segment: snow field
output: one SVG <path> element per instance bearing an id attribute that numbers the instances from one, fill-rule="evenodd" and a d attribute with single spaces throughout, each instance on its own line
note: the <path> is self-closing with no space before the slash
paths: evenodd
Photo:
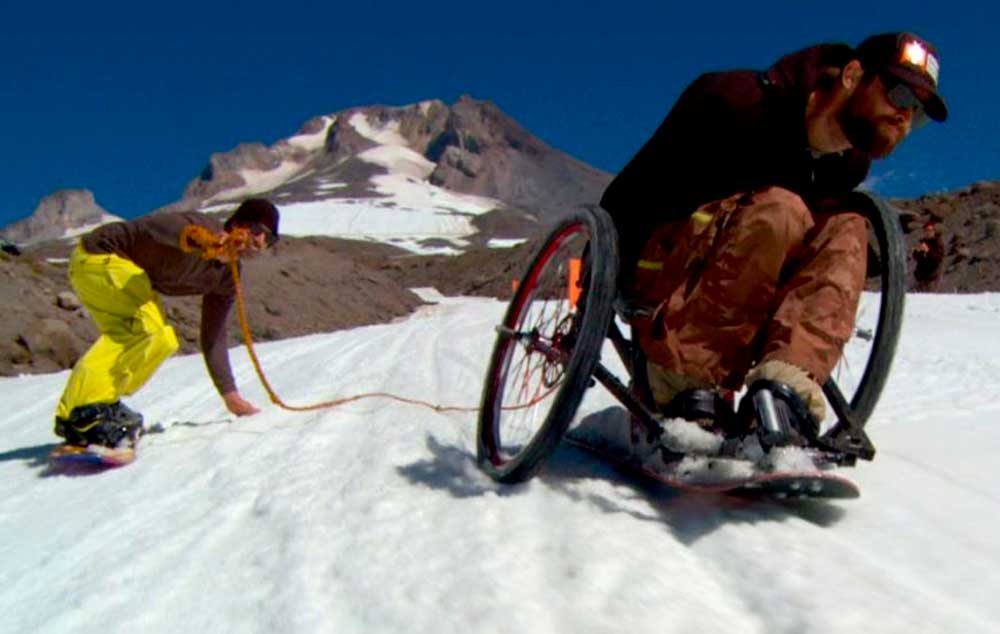
<path id="1" fill-rule="evenodd" d="M 475 413 L 441 413 L 385 400 L 367 400 L 324 411 L 293 414 L 269 404 L 243 351 L 231 353 L 241 390 L 263 413 L 239 421 L 226 413 L 197 356 L 172 358 L 129 403 L 167 430 L 147 437 L 137 463 L 92 477 L 45 476 L 45 457 L 55 442 L 49 424 L 67 373 L 0 380 L 7 413 L 0 419 L 0 590 L 1 632 L 548 632 L 883 632 L 991 632 L 1000 629 L 997 528 L 999 495 L 991 487 L 1000 435 L 997 419 L 1000 296 L 910 296 L 901 346 L 885 395 L 869 426 L 879 456 L 847 472 L 863 489 L 859 501 L 778 504 L 672 492 L 624 476 L 587 454 L 563 445 L 536 479 L 514 487 L 496 485 L 474 467 Z M 268 377 L 283 400 L 299 405 L 378 389 L 443 404 L 477 407 L 486 361 L 504 305 L 493 300 L 444 299 L 402 322 L 260 345 L 257 350 Z M 578 413 L 582 419 L 615 403 L 595 387 Z"/>

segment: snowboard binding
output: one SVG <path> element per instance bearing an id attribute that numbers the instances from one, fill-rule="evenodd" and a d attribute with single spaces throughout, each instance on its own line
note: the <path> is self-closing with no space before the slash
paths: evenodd
<path id="1" fill-rule="evenodd" d="M 737 417 L 744 422 L 745 428 L 754 429 L 763 449 L 769 452 L 773 447 L 790 446 L 814 446 L 820 435 L 820 422 L 814 418 L 800 397 L 788 386 L 783 383 L 767 380 L 759 380 L 750 385 L 746 394 L 741 401 Z"/>
<path id="2" fill-rule="evenodd" d="M 120 400 L 110 404 L 88 404 L 74 408 L 68 419 L 56 418 L 54 431 L 59 436 L 63 437 L 67 445 L 84 446 L 96 445 L 114 449 L 122 447 L 133 447 L 144 431 L 143 424 L 143 416 L 125 405 Z"/>

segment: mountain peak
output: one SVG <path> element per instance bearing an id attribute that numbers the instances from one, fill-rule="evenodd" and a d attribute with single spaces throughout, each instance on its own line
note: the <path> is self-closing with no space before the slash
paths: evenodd
<path id="1" fill-rule="evenodd" d="M 213 154 L 202 174 L 188 185 L 184 199 L 169 208 L 203 208 L 253 195 L 271 196 L 278 201 L 302 202 L 333 198 L 379 197 L 378 177 L 395 174 L 447 191 L 495 199 L 500 205 L 517 208 L 540 218 L 559 215 L 579 205 L 596 202 L 611 176 L 548 146 L 507 115 L 493 102 L 462 94 L 453 105 L 436 98 L 402 106 L 377 105 L 352 108 L 308 120 L 294 136 L 268 147 L 258 143 L 241 144 L 229 152 Z"/>
<path id="2" fill-rule="evenodd" d="M 92 192 L 85 189 L 66 189 L 57 191 L 42 199 L 31 216 L 7 226 L 3 231 L 5 238 L 18 243 L 27 244 L 82 234 L 102 224 L 119 220 L 120 218 L 111 214 L 97 203 Z"/>

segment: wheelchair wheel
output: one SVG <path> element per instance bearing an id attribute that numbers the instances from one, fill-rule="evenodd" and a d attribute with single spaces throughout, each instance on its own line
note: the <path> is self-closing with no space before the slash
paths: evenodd
<path id="1" fill-rule="evenodd" d="M 485 380 L 477 434 L 477 458 L 481 468 L 493 478 L 504 483 L 522 482 L 534 475 L 559 442 L 573 418 L 594 371 L 612 316 L 618 263 L 616 230 L 609 216 L 599 207 L 581 209 L 561 220 L 542 243 L 520 281 L 502 322 L 497 328 L 497 336 Z"/>
<path id="2" fill-rule="evenodd" d="M 890 206 L 874 196 L 860 194 L 867 209 L 871 228 L 869 264 L 877 281 L 877 289 L 865 293 L 859 306 L 856 324 L 856 336 L 849 341 L 840 362 L 823 388 L 832 410 L 829 415 L 838 417 L 834 424 L 839 428 L 861 429 L 873 412 L 886 383 L 901 329 L 905 298 L 906 256 L 898 215 Z"/>

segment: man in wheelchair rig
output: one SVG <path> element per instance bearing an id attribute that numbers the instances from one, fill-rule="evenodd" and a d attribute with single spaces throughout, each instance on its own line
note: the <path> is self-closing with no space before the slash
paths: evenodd
<path id="1" fill-rule="evenodd" d="M 856 48 L 841 44 L 817 45 L 784 57 L 766 72 L 734 71 L 703 74 L 686 89 L 655 133 L 611 183 L 600 200 L 618 229 L 621 267 L 619 287 L 635 310 L 632 320 L 633 336 L 647 357 L 646 370 L 651 399 L 663 415 L 687 418 L 728 437 L 740 437 L 758 429 L 764 445 L 805 444 L 816 438 L 827 408 L 821 386 L 833 371 L 854 328 L 855 314 L 866 279 L 868 230 L 855 189 L 866 177 L 872 159 L 887 157 L 912 130 L 930 119 L 943 123 L 948 111 L 937 91 L 939 64 L 937 51 L 930 43 L 913 33 L 889 33 L 869 37 Z M 733 412 L 726 396 L 747 386 L 739 412 Z"/>

